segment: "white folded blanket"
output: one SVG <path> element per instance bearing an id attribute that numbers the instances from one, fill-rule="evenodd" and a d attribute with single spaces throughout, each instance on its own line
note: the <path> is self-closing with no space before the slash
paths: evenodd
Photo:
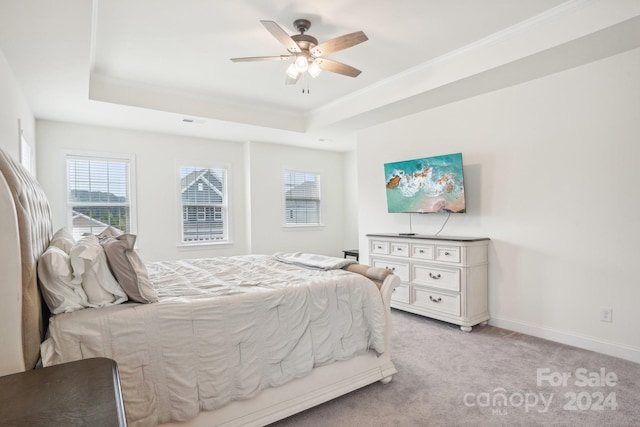
<path id="1" fill-rule="evenodd" d="M 274 254 L 275 258 L 279 261 L 290 264 L 312 269 L 325 270 L 340 269 L 348 265 L 358 263 L 354 260 L 350 259 L 346 259 L 315 254 L 295 252 L 297 253 L 278 253 Z"/>

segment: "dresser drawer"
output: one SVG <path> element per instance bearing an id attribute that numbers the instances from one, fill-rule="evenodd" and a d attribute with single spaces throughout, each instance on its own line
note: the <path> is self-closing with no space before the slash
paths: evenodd
<path id="1" fill-rule="evenodd" d="M 375 267 L 384 268 L 390 270 L 401 279 L 401 281 L 405 283 L 409 281 L 409 263 L 396 262 L 377 259 L 379 260 L 374 260 L 373 265 Z"/>
<path id="2" fill-rule="evenodd" d="M 372 241 L 371 244 L 371 253 L 374 254 L 380 254 L 385 255 L 389 254 L 389 242 L 381 241 Z"/>
<path id="3" fill-rule="evenodd" d="M 410 253 L 409 252 L 409 244 L 403 243 L 392 243 L 391 246 L 391 254 L 396 256 L 409 257 Z"/>
<path id="4" fill-rule="evenodd" d="M 428 289 L 414 287 L 414 296 L 413 304 L 432 310 L 438 311 L 452 315 L 459 316 L 461 311 L 460 308 L 460 294 L 453 295 L 442 293 Z"/>
<path id="5" fill-rule="evenodd" d="M 409 304 L 410 302 L 410 295 L 409 286 L 407 285 L 401 285 L 397 287 L 396 287 L 393 292 L 391 298 L 392 302 L 393 301 Z"/>
<path id="6" fill-rule="evenodd" d="M 488 302 L 488 238 L 461 237 L 457 238 L 452 236 L 440 237 L 436 235 L 408 235 L 385 233 L 367 235 L 369 250 L 368 262 L 371 266 L 389 269 L 400 278 L 400 283 L 391 296 L 391 307 L 457 324 L 465 332 L 471 331 L 472 327 L 489 319 Z"/>
<path id="7" fill-rule="evenodd" d="M 434 245 L 415 245 L 415 244 L 411 246 L 411 258 L 432 260 L 434 257 Z"/>
<path id="8" fill-rule="evenodd" d="M 450 246 L 437 246 L 435 253 L 435 260 L 440 261 L 456 263 L 460 263 L 461 258 L 460 251 L 460 247 Z"/>
<path id="9" fill-rule="evenodd" d="M 452 291 L 460 291 L 460 269 L 449 269 L 425 265 L 415 264 L 413 266 L 413 283 L 415 283 Z"/>

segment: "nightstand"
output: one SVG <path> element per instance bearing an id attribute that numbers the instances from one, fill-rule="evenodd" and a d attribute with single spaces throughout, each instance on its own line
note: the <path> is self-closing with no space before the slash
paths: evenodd
<path id="1" fill-rule="evenodd" d="M 347 258 L 347 256 L 355 257 L 356 261 L 359 261 L 359 250 L 357 249 L 352 249 L 350 250 L 343 250 L 344 256 L 344 258 Z"/>
<path id="2" fill-rule="evenodd" d="M 127 426 L 117 365 L 113 360 L 105 358 L 91 358 L 82 360 L 0 377 L 0 423 L 4 426 L 38 426 L 59 427 L 82 426 Z"/>

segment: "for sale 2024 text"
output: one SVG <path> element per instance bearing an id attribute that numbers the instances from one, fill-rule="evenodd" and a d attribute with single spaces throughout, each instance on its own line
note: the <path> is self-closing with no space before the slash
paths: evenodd
<path id="1" fill-rule="evenodd" d="M 563 372 L 553 371 L 549 368 L 537 368 L 537 386 L 541 387 L 546 385 L 554 387 L 567 387 L 571 386 L 583 388 L 581 391 L 568 391 L 563 395 L 567 399 L 563 408 L 566 410 L 576 411 L 581 410 L 593 410 L 597 411 L 610 410 L 615 410 L 618 405 L 615 391 L 608 391 L 617 385 L 618 379 L 617 375 L 611 371 L 607 372 L 605 368 L 600 368 L 599 371 L 590 371 L 585 368 L 579 368 L 572 372 Z M 607 388 L 604 392 L 599 390 L 594 390 L 594 388 Z"/>

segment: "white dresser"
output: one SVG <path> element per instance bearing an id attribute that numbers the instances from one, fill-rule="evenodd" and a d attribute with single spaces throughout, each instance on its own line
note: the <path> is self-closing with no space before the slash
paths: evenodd
<path id="1" fill-rule="evenodd" d="M 394 234 L 368 234 L 369 243 L 370 265 L 389 269 L 401 278 L 401 285 L 395 289 L 391 302 L 391 307 L 459 325 L 463 331 L 470 332 L 473 326 L 479 324 L 486 324 L 489 318 L 488 305 L 488 238 L 415 235 L 410 236 Z"/>

